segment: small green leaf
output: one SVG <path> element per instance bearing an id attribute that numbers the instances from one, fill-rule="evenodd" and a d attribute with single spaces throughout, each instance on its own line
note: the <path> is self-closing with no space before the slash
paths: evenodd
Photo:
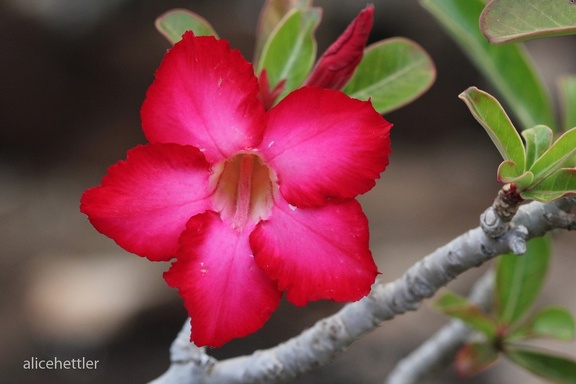
<path id="1" fill-rule="evenodd" d="M 559 170 L 547 177 L 542 181 L 526 190 L 520 192 L 522 198 L 536 200 L 542 202 L 547 202 L 558 199 L 565 196 L 572 195 L 576 195 L 576 168 L 564 168 Z"/>
<path id="2" fill-rule="evenodd" d="M 520 340 L 524 339 L 548 337 L 566 341 L 572 340 L 576 335 L 576 325 L 573 317 L 570 312 L 563 308 L 557 307 L 549 307 L 540 310 L 529 318 L 526 323 L 507 337 L 507 340 Z"/>
<path id="3" fill-rule="evenodd" d="M 517 347 L 506 349 L 505 354 L 508 359 L 527 370 L 543 378 L 551 380 L 556 383 L 576 384 L 576 361 L 566 357 L 550 354 L 545 351 L 541 351 L 533 349 L 528 349 Z"/>
<path id="4" fill-rule="evenodd" d="M 286 15 L 275 29 L 267 41 L 257 66 L 257 75 L 266 68 L 271 90 L 282 80 L 286 79 L 283 93 L 278 100 L 301 85 L 310 71 L 315 61 L 317 45 L 314 37 L 314 33 L 320 21 L 322 11 L 318 8 L 302 9 L 295 8 Z"/>
<path id="5" fill-rule="evenodd" d="M 192 30 L 196 36 L 207 36 L 211 35 L 217 37 L 217 35 L 210 23 L 200 16 L 190 11 L 183 9 L 173 9 L 163 14 L 156 19 L 155 25 L 158 31 L 168 39 L 168 41 L 174 44 L 181 40 L 182 35 L 188 30 Z"/>
<path id="6" fill-rule="evenodd" d="M 576 334 L 576 327 L 573 316 L 566 309 L 557 307 L 549 307 L 541 310 L 532 317 L 530 321 L 532 333 L 535 337 L 540 337 L 547 336 L 568 341 L 574 338 Z"/>
<path id="7" fill-rule="evenodd" d="M 550 242 L 547 237 L 533 238 L 528 243 L 527 252 L 523 255 L 519 256 L 512 254 L 508 254 L 500 256 L 496 264 L 496 306 L 498 319 L 501 324 L 512 325 L 525 314 L 539 294 L 548 268 L 550 252 Z"/>
<path id="8" fill-rule="evenodd" d="M 455 357 L 455 366 L 458 373 L 464 377 L 470 377 L 483 371 L 498 360 L 499 354 L 497 350 L 490 344 L 484 343 L 471 343 L 462 347 L 457 353 Z"/>
<path id="9" fill-rule="evenodd" d="M 419 45 L 412 41 L 404 38 L 392 38 L 370 45 L 365 51 L 362 59 L 353 76 L 345 86 L 343 92 L 354 98 L 365 100 L 370 99 L 375 109 L 382 114 L 395 110 L 409 103 L 427 91 L 434 81 L 436 73 L 434 65 L 430 57 Z"/>
<path id="10" fill-rule="evenodd" d="M 534 178 L 533 172 L 524 172 L 523 174 L 521 169 L 513 162 L 508 160 L 501 163 L 497 171 L 498 181 L 505 183 L 511 183 L 515 184 L 517 188 L 521 191 L 525 189 L 531 185 Z"/>
<path id="11" fill-rule="evenodd" d="M 521 133 L 525 140 L 526 146 L 526 168 L 529 169 L 532 165 L 544 152 L 550 148 L 553 138 L 553 131 L 548 127 L 543 125 L 539 125 L 525 130 Z"/>
<path id="12" fill-rule="evenodd" d="M 492 0 L 483 11 L 480 20 L 480 28 L 491 43 L 500 43 L 546 37 L 565 35 L 576 33 L 576 4 L 568 0 L 559 0 L 555 1 L 547 0 Z"/>
<path id="13" fill-rule="evenodd" d="M 565 131 L 566 131 L 576 126 L 576 76 L 564 76 L 559 79 L 558 83 L 560 94 L 560 102 L 562 107 L 563 117 L 563 126 Z"/>
<path id="14" fill-rule="evenodd" d="M 439 299 L 434 302 L 434 308 L 448 316 L 456 318 L 462 321 L 470 327 L 484 334 L 489 339 L 493 339 L 496 335 L 497 329 L 497 325 L 494 320 L 484 313 L 478 306 L 471 302 L 466 298 L 449 291 L 446 291 Z"/>
<path id="15" fill-rule="evenodd" d="M 266 42 L 269 38 L 273 31 L 287 13 L 294 8 L 305 9 L 311 8 L 311 0 L 267 0 L 262 8 L 259 18 L 256 33 L 256 45 L 253 63 L 257 63 Z"/>
<path id="16" fill-rule="evenodd" d="M 459 96 L 466 104 L 475 118 L 484 128 L 497 148 L 504 160 L 509 160 L 516 164 L 517 169 L 523 171 L 516 176 L 520 176 L 525 170 L 525 150 L 520 136 L 498 101 L 491 95 L 475 87 L 471 87 L 459 95 Z"/>
<path id="17" fill-rule="evenodd" d="M 530 170 L 534 175 L 535 178 L 534 183 L 535 184 L 547 177 L 557 170 L 564 167 L 570 166 L 569 162 L 571 161 L 576 153 L 576 127 L 566 132 L 555 141 L 549 149 L 538 158 L 530 168 Z"/>
<path id="18" fill-rule="evenodd" d="M 555 130 L 555 120 L 551 102 L 546 92 L 542 81 L 535 72 L 534 67 L 524 47 L 516 44 L 498 45 L 491 45 L 479 30 L 479 18 L 486 2 L 482 0 L 420 0 L 422 5 L 437 18 L 449 34 L 459 45 L 462 50 L 500 93 L 504 102 L 508 105 L 524 129 L 540 124 L 544 124 Z M 525 2 L 519 1 L 520 5 Z"/>

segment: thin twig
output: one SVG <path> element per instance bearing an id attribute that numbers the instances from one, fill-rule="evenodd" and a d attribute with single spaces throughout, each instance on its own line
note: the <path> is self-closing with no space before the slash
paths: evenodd
<path id="1" fill-rule="evenodd" d="M 429 374 L 450 363 L 458 350 L 474 332 L 460 320 L 454 320 L 445 326 L 405 358 L 398 363 L 389 375 L 385 384 L 414 384 L 423 379 Z M 469 300 L 484 309 L 488 309 L 492 301 L 492 296 L 494 289 L 494 272 L 490 268 L 474 285 L 469 296 Z"/>

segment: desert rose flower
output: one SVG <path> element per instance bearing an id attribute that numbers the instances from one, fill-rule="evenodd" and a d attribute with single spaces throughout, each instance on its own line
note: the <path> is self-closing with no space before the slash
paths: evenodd
<path id="1" fill-rule="evenodd" d="M 210 37 L 197 37 L 188 31 L 166 54 L 147 93 L 141 112 L 143 131 L 149 143 L 130 150 L 126 159 L 110 167 L 100 186 L 86 190 L 81 201 L 81 209 L 97 230 L 113 239 L 124 249 L 154 261 L 175 260 L 164 276 L 170 286 L 178 288 L 192 321 L 191 340 L 197 345 L 219 346 L 234 338 L 244 336 L 260 329 L 276 308 L 284 291 L 292 304 L 303 305 L 312 300 L 327 299 L 343 302 L 357 300 L 368 294 L 378 272 L 369 249 L 368 221 L 355 197 L 371 189 L 388 163 L 390 124 L 375 111 L 369 102 L 352 99 L 339 91 L 308 86 L 293 91 L 270 110 L 265 110 L 252 65 L 225 41 Z"/>

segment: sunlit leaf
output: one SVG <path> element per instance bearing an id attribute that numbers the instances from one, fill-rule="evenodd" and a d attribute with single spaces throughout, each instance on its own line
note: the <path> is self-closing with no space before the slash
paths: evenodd
<path id="1" fill-rule="evenodd" d="M 498 101 L 491 95 L 475 87 L 471 87 L 459 95 L 459 96 L 466 104 L 475 118 L 484 128 L 497 148 L 504 160 L 509 160 L 516 164 L 518 170 L 523 172 L 516 176 L 523 174 L 525 163 L 525 150 L 520 136 L 502 107 Z"/>
<path id="2" fill-rule="evenodd" d="M 256 45 L 254 55 L 254 62 L 258 62 L 262 50 L 266 42 L 276 27 L 287 13 L 294 8 L 307 9 L 311 7 L 312 1 L 310 0 L 266 0 L 262 8 L 259 18 L 256 33 Z"/>
<path id="3" fill-rule="evenodd" d="M 571 161 L 576 153 L 576 127 L 566 132 L 555 141 L 550 148 L 535 161 L 530 170 L 534 175 L 535 179 L 534 184 L 561 168 L 569 166 L 568 162 Z"/>
<path id="4" fill-rule="evenodd" d="M 556 307 L 547 307 L 539 311 L 530 317 L 525 324 L 513 332 L 507 339 L 523 339 L 548 337 L 568 341 L 576 337 L 576 327 L 574 319 L 570 312 L 564 308 Z"/>
<path id="5" fill-rule="evenodd" d="M 565 0 L 492 0 L 483 11 L 480 20 L 480 25 L 483 32 L 491 43 L 499 43 L 545 37 L 564 35 L 576 33 L 576 5 L 573 1 Z"/>
<path id="6" fill-rule="evenodd" d="M 506 350 L 505 355 L 513 362 L 527 370 L 541 377 L 551 380 L 556 383 L 576 384 L 576 361 L 564 356 L 553 355 L 545 351 L 515 347 Z"/>
<path id="7" fill-rule="evenodd" d="M 551 102 L 546 93 L 541 79 L 537 76 L 532 63 L 523 47 L 517 44 L 491 45 L 479 30 L 479 17 L 485 5 L 484 0 L 420 0 L 422 4 L 427 9 L 437 18 L 449 34 L 459 45 L 464 53 L 466 53 L 479 70 L 490 80 L 492 84 L 500 93 L 502 98 L 520 122 L 523 129 L 542 124 L 549 126 L 554 130 L 556 126 Z M 520 5 L 525 2 L 519 1 Z"/>
<path id="8" fill-rule="evenodd" d="M 464 377 L 470 377 L 483 371 L 496 362 L 499 356 L 498 352 L 491 344 L 483 343 L 471 343 L 462 347 L 455 356 L 455 368 L 460 375 Z"/>
<path id="9" fill-rule="evenodd" d="M 182 35 L 189 30 L 193 31 L 196 36 L 217 36 L 215 31 L 208 21 L 207 21 L 202 17 L 190 11 L 183 9 L 173 9 L 163 14 L 156 19 L 155 24 L 158 31 L 163 35 L 173 44 L 181 40 Z"/>
<path id="10" fill-rule="evenodd" d="M 525 130 L 521 133 L 525 140 L 526 152 L 526 168 L 529 169 L 537 158 L 538 159 L 544 152 L 550 148 L 553 140 L 553 131 L 548 127 L 543 125 L 539 125 Z"/>
<path id="11" fill-rule="evenodd" d="M 314 33 L 320 21 L 321 11 L 318 7 L 308 9 L 294 9 L 287 14 L 273 32 L 267 41 L 257 66 L 258 75 L 265 67 L 270 84 L 270 90 L 274 88 L 281 80 L 286 79 L 284 91 L 279 100 L 284 96 L 301 85 L 313 66 L 316 56 L 317 43 L 314 37 Z"/>
<path id="12" fill-rule="evenodd" d="M 496 277 L 496 303 L 497 315 L 500 323 L 505 324 L 512 325 L 525 314 L 539 294 L 548 269 L 550 253 L 550 242 L 547 237 L 533 238 L 528 242 L 527 251 L 524 255 L 520 255 L 508 254 L 500 256 L 497 262 Z"/>
<path id="13" fill-rule="evenodd" d="M 558 83 L 560 96 L 560 102 L 562 107 L 563 117 L 563 127 L 566 131 L 576 126 L 576 76 L 564 76 L 560 78 Z"/>
<path id="14" fill-rule="evenodd" d="M 576 168 L 565 168 L 559 170 L 547 177 L 542 181 L 526 190 L 520 192 L 522 198 L 535 200 L 543 202 L 551 201 L 569 195 L 576 195 Z"/>
<path id="15" fill-rule="evenodd" d="M 489 340 L 495 337 L 497 330 L 497 325 L 494 320 L 483 312 L 478 306 L 471 302 L 466 298 L 449 291 L 446 291 L 439 299 L 435 301 L 433 305 L 435 309 L 443 313 L 448 316 L 456 318 L 462 321 L 470 327 L 484 334 Z"/>
<path id="16" fill-rule="evenodd" d="M 374 107 L 379 113 L 383 114 L 399 108 L 409 103 L 427 91 L 434 81 L 436 73 L 434 65 L 430 57 L 419 45 L 412 41 L 404 38 L 391 38 L 371 45 L 365 50 L 363 58 L 353 76 L 342 91 L 354 98 L 365 100 L 370 98 Z"/>

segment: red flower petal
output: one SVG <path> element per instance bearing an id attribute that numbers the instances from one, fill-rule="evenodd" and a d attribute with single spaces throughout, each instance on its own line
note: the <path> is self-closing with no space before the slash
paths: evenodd
<path id="1" fill-rule="evenodd" d="M 214 163 L 229 157 L 240 150 L 256 146 L 261 138 L 264 109 L 258 98 L 259 90 L 257 81 L 251 64 L 247 62 L 237 50 L 232 50 L 226 40 L 217 40 L 213 37 L 196 37 L 188 31 L 183 37 L 166 55 L 156 73 L 156 79 L 149 89 L 141 111 L 143 131 L 150 142 L 168 142 L 195 146 L 204 153 L 209 162 Z"/>
<path id="2" fill-rule="evenodd" d="M 168 260 L 174 256 L 178 248 L 178 239 L 190 217 L 211 208 L 209 196 L 212 192 L 208 189 L 209 167 L 203 155 L 195 147 L 172 144 L 151 144 L 134 148 L 128 152 L 126 161 L 121 161 L 111 167 L 102 181 L 102 186 L 89 189 L 82 196 L 80 209 L 86 215 L 97 230 L 115 240 L 120 246 L 129 251 L 154 260 Z"/>
<path id="3" fill-rule="evenodd" d="M 306 82 L 306 85 L 316 86 L 324 88 L 341 89 L 348 81 L 352 76 L 363 56 L 363 52 L 373 24 L 373 19 L 374 9 L 373 5 L 368 5 L 353 21 L 342 34 L 326 51 L 320 58 L 310 76 Z"/>
<path id="4" fill-rule="evenodd" d="M 351 198 L 338 202 L 329 202 L 324 207 L 310 208 L 296 208 L 283 201 L 277 202 L 269 219 L 259 223 L 250 236 L 250 242 L 256 262 L 272 279 L 278 282 L 278 289 L 287 291 L 287 299 L 297 305 L 304 305 L 309 301 L 321 299 L 329 299 L 337 301 L 355 301 L 368 294 L 378 272 L 368 246 L 369 236 L 367 220 L 359 203 Z"/>
<path id="5" fill-rule="evenodd" d="M 245 336 L 261 328 L 268 319 L 279 303 L 281 296 L 275 285 L 254 262 L 248 239 L 248 232 L 239 232 L 231 228 L 229 224 L 222 221 L 216 213 L 210 211 L 192 218 L 181 238 L 181 248 L 176 261 L 164 276 L 169 285 L 178 289 L 191 318 L 192 330 L 191 340 L 198 346 L 207 346 L 218 347 L 234 338 Z"/>
<path id="6" fill-rule="evenodd" d="M 389 132 L 391 125 L 374 110 L 370 103 L 352 99 L 338 91 L 309 87 L 305 87 L 291 93 L 268 112 L 268 120 L 263 140 L 259 147 L 267 163 L 277 174 L 281 193 L 288 202 L 299 207 L 321 205 L 330 197 L 352 198 L 371 189 L 388 163 L 390 148 Z"/>

